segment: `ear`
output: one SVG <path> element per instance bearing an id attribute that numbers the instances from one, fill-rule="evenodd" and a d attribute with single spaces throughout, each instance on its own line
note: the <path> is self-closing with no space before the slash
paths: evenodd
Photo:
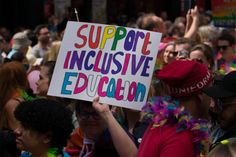
<path id="1" fill-rule="evenodd" d="M 50 144 L 52 139 L 52 133 L 50 132 L 48 132 L 42 135 L 43 143 L 48 144 Z"/>
<path id="2" fill-rule="evenodd" d="M 211 111 L 216 113 L 217 111 L 218 113 L 218 105 L 217 107 L 216 103 L 213 98 L 211 98 L 210 107 L 210 109 Z"/>
<path id="3" fill-rule="evenodd" d="M 197 94 L 197 97 L 198 101 L 202 102 L 203 100 L 203 93 L 201 92 Z"/>

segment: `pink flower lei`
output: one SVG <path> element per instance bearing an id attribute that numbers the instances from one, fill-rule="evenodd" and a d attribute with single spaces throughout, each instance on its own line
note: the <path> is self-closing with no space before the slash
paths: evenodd
<path id="1" fill-rule="evenodd" d="M 180 107 L 179 101 L 173 100 L 169 96 L 165 96 L 163 97 L 152 97 L 145 105 L 142 109 L 144 113 L 144 119 L 152 123 L 152 127 L 175 125 L 176 123 L 177 127 L 176 132 L 180 132 L 184 130 L 190 130 L 192 133 L 193 137 L 193 141 L 195 154 L 200 154 L 204 155 L 208 153 L 209 145 L 210 145 L 209 138 L 208 129 L 209 125 L 207 120 L 201 119 L 196 119 L 190 116 L 189 112 L 185 111 L 184 107 Z"/>

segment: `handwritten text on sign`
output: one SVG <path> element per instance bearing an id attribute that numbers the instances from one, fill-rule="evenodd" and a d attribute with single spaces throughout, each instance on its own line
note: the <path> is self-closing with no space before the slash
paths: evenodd
<path id="1" fill-rule="evenodd" d="M 86 100 L 91 101 L 94 97 L 99 96 L 102 102 L 124 107 L 135 109 L 140 109 L 146 101 L 147 96 L 151 80 L 161 35 L 157 33 L 117 26 L 72 22 L 68 22 L 61 47 L 48 94 L 51 95 Z"/>

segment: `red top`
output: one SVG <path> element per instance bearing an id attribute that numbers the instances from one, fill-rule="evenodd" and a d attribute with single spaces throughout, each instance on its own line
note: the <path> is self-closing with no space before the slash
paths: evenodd
<path id="1" fill-rule="evenodd" d="M 142 141 L 139 147 L 137 157 L 189 157 L 194 157 L 193 137 L 192 136 L 191 132 L 187 130 L 181 131 L 180 133 L 176 133 L 176 125 L 172 126 L 168 126 L 164 125 L 159 127 L 151 128 L 152 124 L 146 131 L 142 139 Z"/>

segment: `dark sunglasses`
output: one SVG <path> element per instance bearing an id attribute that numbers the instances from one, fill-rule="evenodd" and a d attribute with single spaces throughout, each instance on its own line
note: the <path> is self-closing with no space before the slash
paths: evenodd
<path id="1" fill-rule="evenodd" d="M 178 53 L 179 59 L 185 59 L 189 57 L 189 52 L 185 51 L 179 51 Z"/>
<path id="2" fill-rule="evenodd" d="M 99 114 L 96 112 L 88 112 L 84 111 L 79 113 L 79 117 L 84 120 L 89 119 L 90 115 L 93 119 L 97 120 L 101 119 L 100 118 Z"/>
<path id="3" fill-rule="evenodd" d="M 228 45 L 224 45 L 222 46 L 217 46 L 217 50 L 222 50 L 220 49 L 225 50 L 230 46 Z"/>
<path id="4" fill-rule="evenodd" d="M 173 55 L 174 57 L 177 56 L 178 52 L 177 51 L 173 51 L 165 50 L 165 52 L 167 52 Z"/>

